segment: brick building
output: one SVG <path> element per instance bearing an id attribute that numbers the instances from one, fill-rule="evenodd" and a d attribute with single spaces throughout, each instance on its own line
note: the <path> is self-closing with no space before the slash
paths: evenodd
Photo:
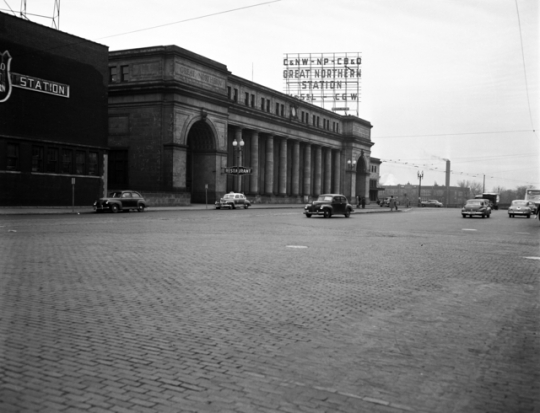
<path id="1" fill-rule="evenodd" d="M 153 205 L 175 204 L 179 205 L 214 200 L 229 191 L 244 192 L 249 198 L 264 202 L 285 202 L 298 203 L 322 193 L 340 192 L 352 199 L 358 194 L 370 198 L 370 183 L 371 123 L 354 116 L 343 116 L 233 75 L 225 65 L 176 46 L 157 46 L 109 53 L 109 186 L 110 190 L 129 187 L 143 192 Z M 232 166 L 243 166 L 252 173 L 243 176 L 230 174 Z"/>
<path id="2" fill-rule="evenodd" d="M 108 47 L 0 12 L 0 205 L 71 205 L 73 196 L 76 205 L 89 205 L 104 192 L 107 142 L 107 107 Z"/>

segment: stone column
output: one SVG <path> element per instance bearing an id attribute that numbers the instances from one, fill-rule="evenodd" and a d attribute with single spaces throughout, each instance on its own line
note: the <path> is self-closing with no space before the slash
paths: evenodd
<path id="1" fill-rule="evenodd" d="M 287 138 L 281 139 L 280 152 L 279 163 L 280 161 L 279 168 L 279 192 L 278 190 L 279 195 L 285 196 L 287 192 Z"/>
<path id="2" fill-rule="evenodd" d="M 250 194 L 257 195 L 259 191 L 259 133 L 256 131 L 252 131 L 251 140 L 251 162 L 252 172 L 250 182 Z"/>
<path id="3" fill-rule="evenodd" d="M 333 151 L 334 159 L 333 183 L 333 192 L 337 193 L 341 193 L 343 192 L 341 188 L 340 187 L 341 178 L 340 174 L 341 170 L 341 155 L 340 151 L 335 150 L 337 151 Z"/>
<path id="4" fill-rule="evenodd" d="M 265 174 L 265 195 L 273 195 L 274 175 L 274 140 L 273 136 L 268 136 L 266 140 L 266 151 Z"/>
<path id="5" fill-rule="evenodd" d="M 292 196 L 299 196 L 299 172 L 300 164 L 299 166 L 300 154 L 300 141 L 295 141 L 293 145 L 292 162 Z"/>
<path id="6" fill-rule="evenodd" d="M 311 145 L 307 144 L 305 148 L 304 157 L 304 172 L 303 193 L 306 197 L 311 195 Z"/>
<path id="7" fill-rule="evenodd" d="M 329 193 L 333 192 L 332 191 L 331 186 L 332 181 L 331 180 L 332 173 L 331 168 L 331 158 L 332 152 L 331 148 L 326 148 L 325 151 L 325 167 L 324 188 L 324 192 Z"/>
<path id="8" fill-rule="evenodd" d="M 234 137 L 238 145 L 235 147 L 233 147 L 234 157 L 234 166 L 242 166 L 243 161 L 242 156 L 243 147 L 239 145 L 242 140 L 242 128 L 238 127 L 234 127 Z M 236 187 L 235 192 L 242 192 L 241 178 L 242 178 L 240 174 L 237 174 L 236 179 Z"/>
<path id="9" fill-rule="evenodd" d="M 315 178 L 314 187 L 314 195 L 320 195 L 322 190 L 322 147 L 318 145 L 315 149 L 315 171 L 314 180 Z"/>

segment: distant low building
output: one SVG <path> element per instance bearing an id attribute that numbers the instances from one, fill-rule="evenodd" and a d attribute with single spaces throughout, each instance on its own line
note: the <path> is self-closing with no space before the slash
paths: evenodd
<path id="1" fill-rule="evenodd" d="M 379 183 L 380 179 L 380 166 L 382 162 L 380 159 L 376 158 L 370 157 L 370 177 L 369 194 L 369 198 L 370 202 L 375 202 L 382 197 L 383 197 L 382 193 L 385 188 L 381 187 Z"/>
<path id="2" fill-rule="evenodd" d="M 447 207 L 461 207 L 468 198 L 470 198 L 470 192 L 469 188 L 450 186 L 448 189 L 448 199 L 446 195 L 446 186 L 435 185 L 431 186 L 422 185 L 420 189 L 420 195 L 418 185 L 413 185 L 408 183 L 404 185 L 387 185 L 380 194 L 380 198 L 392 196 L 398 199 L 401 205 L 406 205 L 408 200 L 411 206 L 418 206 L 419 198 L 423 201 L 430 200 L 437 200 Z"/>

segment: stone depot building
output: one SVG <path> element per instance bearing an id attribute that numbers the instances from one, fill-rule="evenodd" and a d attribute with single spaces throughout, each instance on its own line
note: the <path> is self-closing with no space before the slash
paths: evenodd
<path id="1" fill-rule="evenodd" d="M 176 46 L 160 46 L 109 52 L 108 134 L 108 190 L 129 188 L 141 191 L 150 201 L 150 205 L 185 205 L 191 203 L 212 202 L 228 191 L 242 192 L 259 202 L 286 203 L 301 203 L 322 193 L 343 193 L 352 200 L 359 194 L 369 200 L 377 184 L 370 181 L 370 176 L 381 164 L 369 164 L 372 144 L 370 136 L 372 124 L 356 116 L 340 115 L 236 76 L 229 71 L 225 65 Z M 247 175 L 235 174 L 234 166 L 242 166 Z"/>

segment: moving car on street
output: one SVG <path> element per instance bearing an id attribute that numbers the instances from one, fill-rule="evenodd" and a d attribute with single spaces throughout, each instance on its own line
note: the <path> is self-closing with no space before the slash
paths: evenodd
<path id="1" fill-rule="evenodd" d="M 304 208 L 304 213 L 307 218 L 309 218 L 313 215 L 322 215 L 325 219 L 337 214 L 343 215 L 347 218 L 349 218 L 353 208 L 348 202 L 346 197 L 341 194 L 322 194 L 314 201 L 308 204 Z"/>
<path id="2" fill-rule="evenodd" d="M 508 214 L 511 219 L 517 215 L 520 216 L 525 216 L 530 219 L 531 214 L 533 214 L 536 209 L 534 205 L 531 201 L 523 200 L 513 200 L 511 204 L 508 209 Z"/>
<path id="3" fill-rule="evenodd" d="M 215 202 L 215 209 L 223 209 L 225 208 L 230 209 L 234 209 L 242 207 L 246 209 L 251 206 L 251 202 L 246 198 L 244 194 L 231 192 L 224 195 L 220 200 Z"/>
<path id="4" fill-rule="evenodd" d="M 421 207 L 443 207 L 443 204 L 437 200 L 428 200 L 426 201 L 422 201 L 421 203 Z"/>
<path id="5" fill-rule="evenodd" d="M 490 218 L 491 212 L 490 201 L 487 199 L 469 199 L 464 206 L 461 211 L 462 217 L 464 218 L 468 215 L 470 219 L 473 216 L 478 216 Z"/>
<path id="6" fill-rule="evenodd" d="M 116 213 L 120 211 L 125 211 L 136 210 L 139 212 L 143 212 L 147 207 L 147 202 L 139 192 L 128 190 L 123 190 L 119 191 L 110 192 L 107 198 L 101 198 L 93 203 L 93 208 L 95 212 L 100 212 L 109 211 L 113 213 Z"/>

